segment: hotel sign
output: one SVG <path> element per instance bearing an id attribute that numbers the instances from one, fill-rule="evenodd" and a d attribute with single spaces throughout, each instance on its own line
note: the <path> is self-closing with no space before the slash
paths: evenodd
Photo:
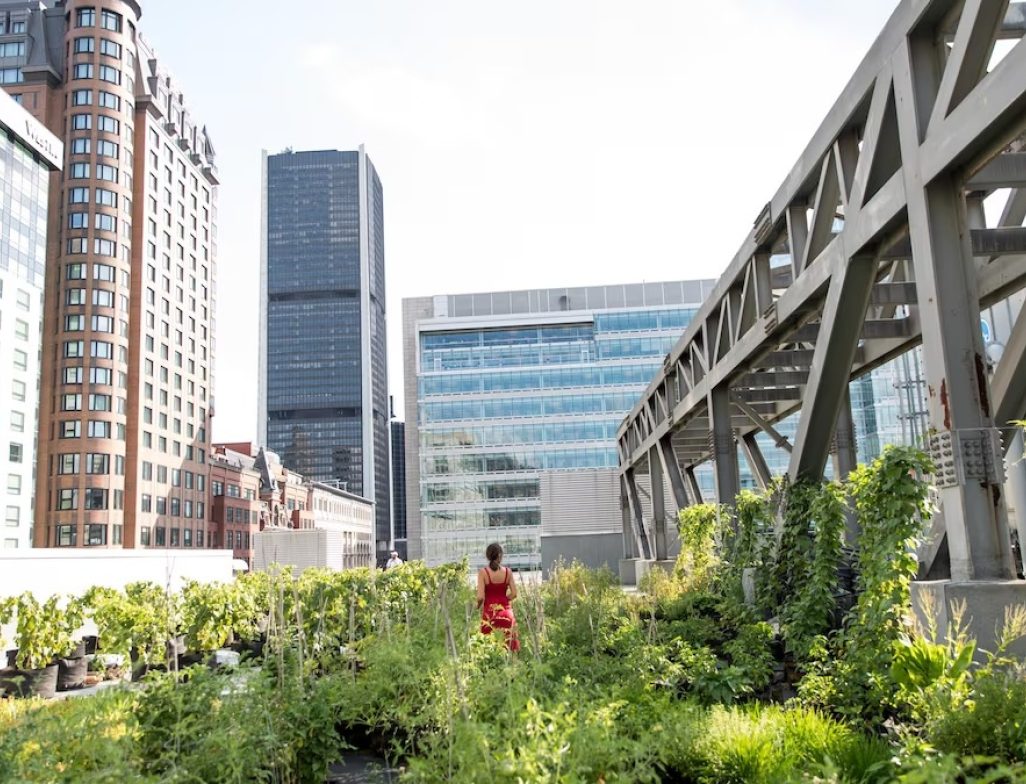
<path id="1" fill-rule="evenodd" d="M 0 89 L 0 124 L 6 127 L 24 144 L 35 151 L 54 168 L 58 169 L 62 168 L 63 154 L 63 143 L 53 134 L 4 91 Z"/>

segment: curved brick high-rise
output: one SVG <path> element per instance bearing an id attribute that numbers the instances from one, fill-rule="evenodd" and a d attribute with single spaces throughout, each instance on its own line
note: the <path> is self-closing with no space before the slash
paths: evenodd
<path id="1" fill-rule="evenodd" d="M 36 546 L 207 546 L 206 465 L 212 411 L 216 187 L 213 149 L 205 129 L 190 118 L 182 95 L 139 32 L 140 4 L 132 0 L 68 0 L 41 4 L 0 0 L 0 18 L 24 19 L 25 49 L 20 78 L 3 86 L 66 141 L 65 171 L 59 176 L 50 224 L 41 382 L 39 448 L 34 540 Z"/>

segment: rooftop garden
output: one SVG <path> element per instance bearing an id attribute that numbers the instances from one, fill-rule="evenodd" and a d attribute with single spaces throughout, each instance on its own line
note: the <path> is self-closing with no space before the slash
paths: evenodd
<path id="1" fill-rule="evenodd" d="M 653 573 L 637 593 L 624 593 L 611 574 L 567 565 L 538 585 L 524 585 L 515 604 L 522 650 L 511 655 L 499 635 L 482 636 L 464 564 L 432 569 L 413 563 L 383 573 L 364 570 L 246 575 L 232 584 L 189 586 L 177 595 L 146 584 L 38 605 L 25 596 L 0 606 L 8 615 L 18 605 L 16 672 L 29 672 L 74 653 L 70 630 L 84 616 L 98 627 L 97 661 L 120 665 L 138 681 L 72 700 L 11 699 L 0 702 L 0 782 L 321 782 L 347 749 L 372 750 L 410 782 L 737 782 L 938 783 L 1026 782 L 1026 672 L 1008 648 L 1026 633 L 1026 608 L 1009 608 L 999 642 L 982 652 L 956 619 L 951 630 L 915 627 L 908 590 L 916 570 L 914 546 L 929 514 L 926 458 L 910 449 L 894 448 L 843 485 L 777 486 L 765 494 L 743 493 L 731 509 L 709 505 L 685 509 L 680 518 L 682 551 L 673 574 Z M 841 546 L 849 498 L 857 510 L 862 533 L 854 560 Z M 241 654 L 238 665 L 217 653 L 227 647 Z"/>

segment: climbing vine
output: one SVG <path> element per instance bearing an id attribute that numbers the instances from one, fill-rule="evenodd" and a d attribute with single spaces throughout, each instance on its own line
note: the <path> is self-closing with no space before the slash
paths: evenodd
<path id="1" fill-rule="evenodd" d="M 712 571 L 719 561 L 717 554 L 717 534 L 724 527 L 724 523 L 729 523 L 731 510 L 729 506 L 707 503 L 686 507 L 680 510 L 678 517 L 678 528 L 681 544 L 681 550 L 676 569 L 681 573 L 693 584 L 703 583 L 711 576 Z"/>
<path id="2" fill-rule="evenodd" d="M 811 541 L 804 564 L 794 566 L 794 571 L 803 573 L 801 582 L 795 586 L 795 593 L 785 601 L 782 614 L 784 633 L 789 648 L 800 661 L 806 659 L 815 637 L 830 631 L 836 608 L 847 504 L 844 487 L 840 483 L 832 482 L 817 486 L 802 486 L 802 509 L 811 524 Z"/>
<path id="3" fill-rule="evenodd" d="M 921 451 L 908 447 L 890 446 L 870 466 L 861 466 L 851 474 L 850 488 L 859 520 L 857 602 L 847 619 L 844 630 L 833 640 L 831 646 L 819 645 L 819 654 L 824 663 L 831 654 L 837 658 L 830 668 L 816 666 L 803 683 L 804 697 L 815 704 L 828 699 L 836 712 L 870 720 L 881 719 L 896 689 L 890 679 L 890 665 L 894 644 L 907 629 L 911 613 L 910 585 L 918 569 L 916 550 L 925 522 L 930 517 L 929 487 L 923 478 L 934 471 L 928 457 Z"/>

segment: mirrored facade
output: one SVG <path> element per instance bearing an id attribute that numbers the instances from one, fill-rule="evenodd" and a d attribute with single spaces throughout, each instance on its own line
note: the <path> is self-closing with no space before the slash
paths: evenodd
<path id="1" fill-rule="evenodd" d="M 264 157 L 264 242 L 261 288 L 260 440 L 298 473 L 374 500 L 378 556 L 387 552 L 391 538 L 389 442 L 385 336 L 385 295 L 382 185 L 371 162 L 363 150 L 288 152 Z"/>
<path id="2" fill-rule="evenodd" d="M 504 544 L 506 563 L 515 569 L 538 569 L 541 565 L 541 473 L 616 467 L 615 431 L 693 316 L 710 282 L 698 281 L 467 295 L 404 302 L 407 373 L 407 513 L 411 555 L 435 564 L 468 557 L 472 565 L 482 564 L 484 548 L 493 540 Z"/>

